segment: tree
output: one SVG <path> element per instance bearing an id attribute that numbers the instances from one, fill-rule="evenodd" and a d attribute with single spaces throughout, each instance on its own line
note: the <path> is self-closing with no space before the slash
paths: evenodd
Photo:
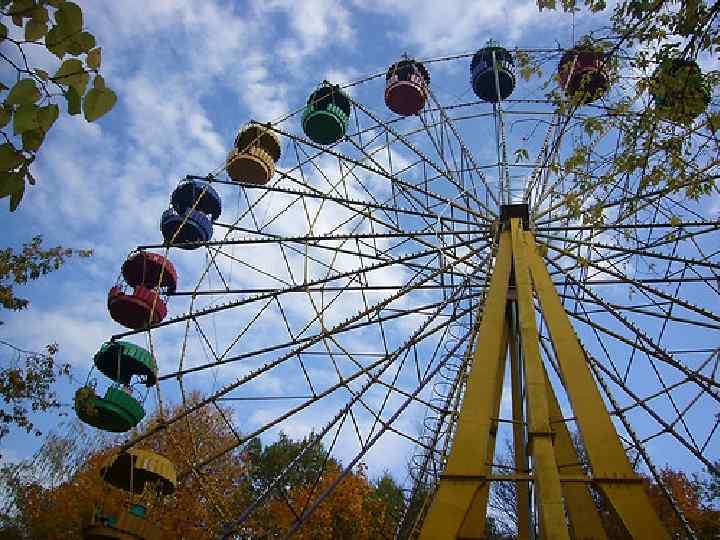
<path id="1" fill-rule="evenodd" d="M 710 474 L 708 479 L 698 477 L 690 478 L 683 472 L 666 466 L 658 472 L 662 483 L 668 489 L 699 540 L 714 540 L 720 530 L 720 513 L 714 504 L 716 494 L 712 492 L 718 477 Z M 517 494 L 514 482 L 496 482 L 491 487 L 489 508 L 495 515 L 496 530 L 498 534 L 515 535 L 518 527 L 517 509 Z M 652 505 L 666 528 L 673 537 L 683 538 L 686 532 L 661 487 L 648 476 L 640 474 L 647 490 Z M 605 530 L 610 540 L 632 540 L 620 518 L 598 489 L 590 489 Z M 497 474 L 514 466 L 513 452 L 510 441 L 506 441 L 505 449 L 494 459 L 499 468 Z M 572 431 L 571 436 L 578 453 L 579 460 L 586 472 L 590 473 L 587 456 L 578 433 Z M 630 458 L 631 463 L 637 462 Z"/>
<path id="2" fill-rule="evenodd" d="M 52 445 L 45 444 L 35 459 L 19 465 L 27 470 L 12 485 L 13 512 L 6 512 L 6 527 L 24 531 L 25 538 L 53 540 L 82 540 L 82 528 L 90 519 L 98 504 L 104 512 L 117 513 L 129 505 L 128 494 L 105 483 L 99 471 L 117 446 L 117 442 L 94 430 L 93 434 L 100 434 L 100 445 L 76 444 L 73 431 L 63 435 L 51 435 Z M 151 516 L 168 538 L 210 540 L 235 509 L 238 501 L 242 499 L 247 468 L 235 453 L 215 461 L 202 475 L 193 473 L 190 464 L 207 457 L 236 439 L 223 418 L 224 411 L 204 407 L 161 431 L 161 436 L 145 440 L 144 446 L 164 456 L 175 464 L 179 478 L 176 492 L 163 500 L 161 505 Z M 163 420 L 157 412 L 146 422 L 144 430 Z M 51 460 L 52 448 L 65 447 L 58 461 Z M 180 405 L 167 410 L 168 415 L 179 413 Z M 80 465 L 72 466 L 77 454 L 83 456 Z M 193 395 L 188 403 L 194 403 L 199 397 Z M 44 467 L 50 461 L 54 466 Z"/>
<path id="3" fill-rule="evenodd" d="M 375 482 L 375 490 L 372 497 L 380 503 L 386 510 L 384 514 L 384 521 L 380 523 L 381 529 L 390 528 L 394 528 L 399 523 L 405 508 L 405 498 L 402 490 L 388 471 L 385 471 L 383 475 Z"/>
<path id="4" fill-rule="evenodd" d="M 696 60 L 703 53 L 715 56 L 720 52 L 720 3 L 703 0 L 619 0 L 610 13 L 611 35 L 594 44 L 606 54 L 606 59 L 616 76 L 624 71 L 641 75 L 635 89 L 626 86 L 620 96 L 605 95 L 601 110 L 582 121 L 586 136 L 563 163 L 554 165 L 556 173 L 573 177 L 577 187 L 564 195 L 569 215 L 589 223 L 601 224 L 603 218 L 603 190 L 611 191 L 616 178 L 634 177 L 636 190 L 619 217 L 626 218 L 638 212 L 637 199 L 650 193 L 660 197 L 670 194 L 681 194 L 692 200 L 718 191 L 720 111 L 707 106 L 712 95 L 717 95 L 720 78 L 718 70 L 702 74 L 697 67 Z M 600 175 L 592 176 L 589 171 L 597 170 L 597 148 L 607 133 L 615 128 L 620 135 L 614 150 L 608 152 L 610 162 Z M 537 0 L 538 9 L 562 9 L 568 12 L 580 11 L 578 0 Z M 571 113 L 580 105 L 556 89 L 549 93 L 561 113 Z M 541 74 L 541 67 L 520 56 L 520 73 L 526 78 Z M 604 11 L 607 7 L 605 0 L 584 0 L 584 5 L 592 12 Z M 673 105 L 661 104 L 667 96 L 673 96 Z M 642 98 L 646 93 L 654 95 L 654 99 Z"/>
<path id="5" fill-rule="evenodd" d="M 4 143 L 0 145 L 0 198 L 10 196 L 10 208 L 13 212 L 21 201 L 27 183 L 35 186 L 36 180 L 30 169 L 40 150 L 47 134 L 60 115 L 61 109 L 57 98 L 64 98 L 65 109 L 70 116 L 84 113 L 85 119 L 91 123 L 112 109 L 117 99 L 116 94 L 106 84 L 99 72 L 101 64 L 101 48 L 97 47 L 95 37 L 84 28 L 82 9 L 78 4 L 63 0 L 0 0 L 0 41 L 3 51 L 0 58 L 4 64 L 3 77 L 0 81 L 0 127 Z M 42 47 L 62 62 L 52 75 L 46 71 L 30 64 L 36 47 Z M 93 84 L 88 86 L 92 74 Z"/>
<path id="6" fill-rule="evenodd" d="M 176 466 L 178 474 L 177 491 L 167 498 L 149 515 L 161 528 L 165 537 L 192 540 L 213 539 L 292 461 L 307 441 L 294 441 L 283 434 L 272 444 L 265 446 L 256 438 L 244 449 L 228 453 L 200 470 L 193 469 L 192 464 L 198 463 L 236 442 L 236 436 L 225 420 L 230 411 L 205 406 L 142 442 L 144 446 L 170 459 Z M 62 435 L 51 434 L 36 458 L 0 471 L 0 480 L 9 487 L 11 508 L 0 513 L 0 534 L 21 534 L 18 538 L 38 540 L 81 540 L 83 524 L 88 522 L 97 505 L 101 504 L 104 512 L 117 512 L 129 505 L 128 495 L 106 484 L 100 476 L 100 469 L 117 446 L 117 441 L 102 437 L 96 441 L 80 438 L 74 430 Z M 393 537 L 395 522 L 391 512 L 397 509 L 399 489 L 387 475 L 375 483 L 369 482 L 362 466 L 346 477 L 301 528 L 297 538 L 370 539 Z M 297 474 L 287 475 L 282 484 L 242 528 L 251 538 L 270 538 L 287 530 L 300 512 L 337 479 L 342 469 L 336 460 L 330 458 L 319 443 L 301 463 Z M 153 427 L 166 416 L 156 413 L 135 435 L 140 435 Z M 165 411 L 166 415 L 173 416 L 180 411 L 181 405 Z M 192 395 L 187 403 L 198 403 L 199 395 Z"/>
<path id="7" fill-rule="evenodd" d="M 282 481 L 276 486 L 267 504 L 251 517 L 250 529 L 257 533 L 270 536 L 283 535 L 306 509 L 316 502 L 319 496 L 336 481 L 342 470 L 341 464 L 329 455 L 323 445 L 311 434 L 301 441 L 294 441 L 281 432 L 278 440 L 264 448 L 258 438 L 252 441 L 246 453 L 250 466 L 249 480 L 255 497 L 265 491 L 296 457 L 301 456 L 294 467 L 282 477 Z M 297 539 L 372 539 L 393 537 L 404 503 L 402 491 L 387 472 L 374 483 L 368 481 L 365 465 L 360 465 L 356 470 L 347 475 L 317 508 L 296 534 Z"/>
<path id="8" fill-rule="evenodd" d="M 300 455 L 303 449 L 315 437 L 312 433 L 301 441 L 295 441 L 289 438 L 284 432 L 280 432 L 278 440 L 272 444 L 264 447 L 259 438 L 251 440 L 246 450 L 247 458 L 252 467 L 252 472 L 251 476 L 253 491 L 258 494 L 262 493 L 296 456 Z M 328 455 L 322 444 L 313 444 L 303 455 L 299 462 L 284 478 L 284 484 L 285 490 L 300 485 L 313 484 L 327 466 L 338 467 L 338 462 Z"/>
<path id="9" fill-rule="evenodd" d="M 667 466 L 659 471 L 662 482 L 668 489 L 699 540 L 714 540 L 720 531 L 720 511 L 712 507 L 710 501 L 706 499 L 706 495 L 701 482 L 697 479 L 691 479 L 684 473 Z M 649 493 L 651 502 L 668 530 L 672 535 L 681 537 L 685 531 L 675 512 L 659 486 L 648 482 L 647 488 Z"/>
<path id="10" fill-rule="evenodd" d="M 31 171 L 31 164 L 36 160 L 46 136 L 60 114 L 59 98 L 64 98 L 68 114 L 75 115 L 83 111 L 87 121 L 94 121 L 111 109 L 117 99 L 114 92 L 108 88 L 99 72 L 101 61 L 101 49 L 97 47 L 93 35 L 84 29 L 82 10 L 76 3 L 59 0 L 0 0 L 0 60 L 4 67 L 0 81 L 0 198 L 10 197 L 10 208 L 13 212 L 21 201 L 27 183 L 34 185 L 36 180 Z M 69 365 L 56 362 L 57 344 L 47 345 L 42 352 L 22 350 L 4 341 L 6 349 L 0 369 L 0 394 L 3 404 L 0 414 L 0 440 L 13 425 L 32 431 L 36 428 L 29 418 L 32 411 L 46 411 L 60 406 L 53 388 L 57 378 L 69 374 Z M 28 308 L 28 300 L 15 295 L 14 286 L 25 284 L 60 268 L 70 256 L 89 256 L 92 252 L 58 247 L 44 249 L 41 236 L 36 236 L 17 253 L 11 248 L 0 251 L 0 308 L 15 311 Z M 54 75 L 30 65 L 39 46 L 62 61 Z M 88 89 L 91 73 L 94 77 L 92 88 Z"/>
<path id="11" fill-rule="evenodd" d="M 361 465 L 355 471 L 345 477 L 335 488 L 331 495 L 321 502 L 293 537 L 304 540 L 339 539 L 337 540 L 374 540 L 380 538 L 393 538 L 397 523 L 388 500 L 377 493 L 377 489 L 367 479 L 365 466 Z M 274 499 L 269 509 L 275 525 L 274 530 L 281 534 L 289 530 L 303 510 L 317 501 L 317 497 L 337 480 L 341 470 L 337 465 L 331 464 L 326 468 L 316 485 L 298 485 L 290 489 L 285 497 Z"/>
<path id="12" fill-rule="evenodd" d="M 54 388 L 57 378 L 68 375 L 70 367 L 67 363 L 60 363 L 55 359 L 59 347 L 55 344 L 46 345 L 44 352 L 36 352 L 20 349 L 7 342 L 2 341 L 5 350 L 0 368 L 0 396 L 2 400 L 0 411 L 0 440 L 9 433 L 11 427 L 15 426 L 30 432 L 34 430 L 39 435 L 30 417 L 32 412 L 45 411 L 60 407 Z M 16 286 L 22 286 L 62 267 L 68 259 L 74 256 L 87 257 L 93 253 L 87 250 L 77 250 L 59 247 L 43 248 L 41 236 L 36 236 L 18 251 L 8 248 L 0 251 L 0 310 L 20 311 L 29 308 L 29 300 L 16 295 Z"/>
<path id="13" fill-rule="evenodd" d="M 91 455 L 107 441 L 107 437 L 97 438 L 79 421 L 63 423 L 55 430 L 47 434 L 39 450 L 30 458 L 17 462 L 4 463 L 0 468 L 0 482 L 5 488 L 5 496 L 0 504 L 0 538 L 24 539 L 28 536 L 18 513 L 19 502 L 26 500 L 24 494 L 35 490 L 39 484 L 54 489 L 68 481 L 86 466 L 87 455 Z"/>
<path id="14" fill-rule="evenodd" d="M 703 499 L 709 504 L 715 504 L 720 498 L 720 472 L 720 461 L 716 461 L 712 464 L 714 465 L 714 470 L 707 470 L 707 478 L 703 478 L 698 475 L 695 476 L 695 480 L 702 486 L 703 494 Z M 716 415 L 717 418 L 720 415 Z"/>

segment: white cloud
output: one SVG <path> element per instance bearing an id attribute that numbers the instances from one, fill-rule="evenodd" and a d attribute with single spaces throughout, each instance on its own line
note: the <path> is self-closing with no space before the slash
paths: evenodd
<path id="1" fill-rule="evenodd" d="M 252 3 L 253 8 L 273 22 L 280 22 L 278 18 L 278 12 L 285 16 L 288 24 L 293 31 L 289 36 L 280 42 L 278 48 L 282 58 L 292 66 L 298 67 L 302 60 L 312 53 L 319 52 L 325 56 L 331 51 L 335 42 L 347 44 L 351 41 L 354 35 L 354 31 L 350 21 L 351 15 L 349 10 L 340 3 L 329 0 L 273 0 L 269 1 L 256 1 Z"/>
<path id="2" fill-rule="evenodd" d="M 433 55 L 470 50 L 481 47 L 490 38 L 516 41 L 532 19 L 539 20 L 540 16 L 534 0 L 510 2 L 499 0 L 470 3 L 457 0 L 445 1 L 441 5 L 430 0 L 411 0 L 399 3 L 389 3 L 382 0 L 358 1 L 360 7 L 375 11 L 389 18 L 393 22 L 392 38 L 414 48 L 414 53 L 421 55 Z M 553 16 L 545 14 L 546 19 Z"/>

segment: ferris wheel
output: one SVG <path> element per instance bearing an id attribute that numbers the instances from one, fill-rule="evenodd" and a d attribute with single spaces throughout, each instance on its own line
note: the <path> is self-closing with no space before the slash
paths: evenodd
<path id="1" fill-rule="evenodd" d="M 343 472 L 305 507 L 294 509 L 297 520 L 283 534 L 292 536 L 358 463 L 396 452 L 410 460 L 404 483 L 409 509 L 398 528 L 405 537 L 450 538 L 482 533 L 490 486 L 496 481 L 517 483 L 520 537 L 572 538 L 597 532 L 597 518 L 581 522 L 593 486 L 607 495 L 630 531 L 661 529 L 645 503 L 634 501 L 638 468 L 657 480 L 658 468 L 672 459 L 690 468 L 715 470 L 719 437 L 720 224 L 706 201 L 685 196 L 684 185 L 668 187 L 648 180 L 656 156 L 648 156 L 644 169 L 616 173 L 628 135 L 624 122 L 648 107 L 658 110 L 657 137 L 690 137 L 695 153 L 688 158 L 697 174 L 711 175 L 718 142 L 689 126 L 702 121 L 711 98 L 697 63 L 673 58 L 649 74 L 630 69 L 618 50 L 585 40 L 571 49 L 508 49 L 492 41 L 476 52 L 423 60 L 403 56 L 385 70 L 345 85 L 323 80 L 298 110 L 273 122 L 251 121 L 239 131 L 226 161 L 214 171 L 187 176 L 179 183 L 161 220 L 162 241 L 142 246 L 128 257 L 107 301 L 112 318 L 127 329 L 111 337 L 94 358 L 95 369 L 111 382 L 104 396 L 86 386 L 75 401 L 80 418 L 100 429 L 126 433 L 145 417 L 141 385 L 184 403 L 180 413 L 123 446 L 127 453 L 165 427 L 205 407 L 229 408 L 233 413 L 224 418 L 236 438 L 233 444 L 192 463 L 176 464 L 200 475 L 206 466 L 256 437 L 282 430 L 305 435 L 305 451 L 320 443 L 342 457 Z M 226 538 L 243 529 L 296 464 L 296 459 L 227 524 Z M 520 76 L 522 68 L 554 73 L 549 83 Z M 681 89 L 667 90 L 651 83 L 664 77 L 686 81 Z M 512 465 L 501 467 L 494 458 L 510 440 Z M 588 453 L 589 469 L 578 463 L 577 444 Z M 637 80 L 650 80 L 649 92 L 637 90 Z M 459 95 L 457 78 L 471 78 Z M 558 502 L 562 516 L 554 526 L 552 517 Z"/>

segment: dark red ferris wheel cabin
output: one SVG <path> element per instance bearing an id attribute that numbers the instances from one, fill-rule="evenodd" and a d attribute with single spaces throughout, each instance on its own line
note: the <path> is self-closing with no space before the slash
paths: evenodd
<path id="1" fill-rule="evenodd" d="M 122 266 L 122 276 L 125 283 L 119 283 L 109 291 L 107 303 L 109 312 L 113 320 L 126 327 L 137 330 L 162 321 L 167 316 L 167 305 L 163 295 L 175 291 L 177 284 L 177 274 L 173 265 L 167 258 L 155 253 L 140 251 L 128 258 Z"/>
<path id="2" fill-rule="evenodd" d="M 567 95 L 578 100 L 580 104 L 590 103 L 601 97 L 608 91 L 610 83 L 607 62 L 604 52 L 587 44 L 580 44 L 574 48 L 566 51 L 561 58 L 558 68 L 558 74 L 561 85 Z"/>
<path id="3" fill-rule="evenodd" d="M 109 312 L 113 320 L 130 329 L 138 330 L 162 321 L 167 314 L 166 302 L 158 293 L 143 286 L 136 286 L 131 293 L 126 293 L 121 286 L 113 286 L 109 292 L 107 303 Z"/>
<path id="4" fill-rule="evenodd" d="M 171 293 L 175 291 L 177 284 L 177 273 L 172 263 L 165 257 L 159 254 L 143 251 L 139 251 L 127 259 L 122 267 L 122 274 L 128 285 L 133 286 L 142 285 L 149 288 L 158 289 L 166 289 Z"/>
<path id="5" fill-rule="evenodd" d="M 395 113 L 402 116 L 410 116 L 418 114 L 424 106 L 428 96 L 428 87 L 430 80 L 429 73 L 423 64 L 411 59 L 404 59 L 390 66 L 386 75 L 385 101 L 387 106 Z"/>

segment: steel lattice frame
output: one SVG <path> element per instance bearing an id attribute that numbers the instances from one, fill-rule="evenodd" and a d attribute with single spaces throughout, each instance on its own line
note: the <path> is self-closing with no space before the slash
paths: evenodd
<path id="1" fill-rule="evenodd" d="M 176 361 L 160 356 L 160 389 L 166 397 L 179 388 L 185 412 L 165 422 L 174 423 L 201 407 L 231 407 L 238 416 L 223 415 L 237 441 L 218 453 L 187 462 L 188 473 L 202 475 L 205 465 L 256 437 L 313 413 L 314 429 L 304 448 L 322 441 L 332 454 L 338 441 L 353 436 L 355 448 L 343 455 L 343 474 L 307 507 L 291 509 L 298 518 L 285 535 L 291 536 L 356 465 L 391 441 L 403 441 L 411 465 L 404 485 L 410 502 L 438 482 L 452 438 L 490 273 L 500 204 L 512 201 L 529 203 L 533 233 L 547 248 L 545 262 L 583 345 L 622 440 L 652 474 L 673 455 L 692 466 L 716 470 L 720 392 L 719 365 L 720 225 L 706 202 L 689 200 L 680 192 L 640 185 L 639 177 L 603 178 L 618 153 L 620 133 L 613 121 L 613 97 L 634 87 L 633 72 L 624 75 L 606 99 L 560 113 L 538 84 L 519 83 L 512 97 L 496 106 L 460 96 L 450 97 L 434 75 L 429 101 L 418 117 L 400 118 L 383 109 L 380 73 L 351 84 L 353 112 L 346 138 L 326 148 L 302 136 L 297 112 L 268 126 L 283 140 L 283 156 L 275 176 L 268 186 L 237 185 L 218 172 L 192 177 L 208 180 L 223 193 L 226 209 L 212 241 L 191 252 L 170 248 L 183 276 L 195 272 L 196 285 L 175 291 L 170 313 L 187 309 L 144 332 L 130 331 L 113 336 L 113 340 L 145 333 L 154 350 L 174 350 Z M 687 165 L 713 181 L 718 174 L 718 139 L 694 130 L 697 143 Z M 297 459 L 251 504 L 228 518 L 228 538 L 273 494 Z M 563 169 L 566 158 L 580 144 L 593 146 L 586 174 L 597 181 L 578 187 L 577 172 Z M 456 79 L 471 53 L 426 61 L 434 71 Z M 569 197 L 585 212 L 602 204 L 605 222 L 588 224 L 568 210 Z M 552 70 L 562 51 L 538 49 L 520 51 Z M 539 316 L 543 359 L 553 373 L 556 363 L 546 327 Z M 602 118 L 608 127 L 591 136 L 583 128 L 587 118 Z M 529 148 L 527 160 L 510 160 L 516 141 Z M 253 430 L 243 425 L 249 404 L 256 408 Z M 512 436 L 512 418 L 501 418 L 501 436 Z M 188 400 L 193 388 L 206 395 L 200 402 Z M 153 436 L 160 426 L 127 446 Z M 139 249 L 162 249 L 160 243 Z M 646 97 L 636 96 L 638 108 Z"/>

